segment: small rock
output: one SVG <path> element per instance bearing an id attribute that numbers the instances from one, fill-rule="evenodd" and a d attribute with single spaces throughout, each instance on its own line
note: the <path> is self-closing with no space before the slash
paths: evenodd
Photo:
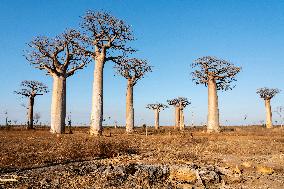
<path id="1" fill-rule="evenodd" d="M 257 171 L 262 174 L 268 174 L 269 175 L 273 173 L 275 171 L 271 168 L 266 166 L 257 166 Z"/>
<path id="2" fill-rule="evenodd" d="M 190 168 L 186 167 L 181 167 L 179 168 L 170 170 L 170 174 L 169 178 L 172 180 L 178 181 L 180 182 L 195 183 L 197 180 L 196 172 Z"/>

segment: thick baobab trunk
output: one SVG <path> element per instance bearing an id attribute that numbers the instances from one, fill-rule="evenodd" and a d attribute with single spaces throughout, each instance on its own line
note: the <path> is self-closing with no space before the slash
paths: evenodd
<path id="1" fill-rule="evenodd" d="M 216 82 L 215 80 L 211 78 L 211 80 L 209 77 L 208 88 L 208 113 L 207 128 L 207 132 L 220 132 L 219 117 L 218 101 L 217 90 Z"/>
<path id="2" fill-rule="evenodd" d="M 99 136 L 102 135 L 103 127 L 102 128 L 103 116 L 103 75 L 104 61 L 100 60 L 96 60 L 94 72 L 93 90 L 92 103 L 91 121 L 90 130 L 90 134 L 95 136 Z"/>
<path id="3" fill-rule="evenodd" d="M 26 128 L 30 129 L 33 129 L 33 112 L 34 102 L 34 98 L 32 95 L 29 99 L 28 115 L 28 127 Z"/>
<path id="4" fill-rule="evenodd" d="M 155 129 L 158 130 L 159 128 L 159 109 L 155 109 Z"/>
<path id="5" fill-rule="evenodd" d="M 184 130 L 185 127 L 184 122 L 184 116 L 183 109 L 180 109 L 180 127 L 179 125 L 180 130 Z"/>
<path id="6" fill-rule="evenodd" d="M 179 128 L 180 122 L 180 109 L 177 105 L 175 108 L 175 127 L 173 128 L 178 129 Z"/>
<path id="7" fill-rule="evenodd" d="M 132 133 L 134 130 L 134 116 L 133 99 L 133 83 L 130 79 L 127 81 L 127 85 L 126 102 L 126 132 L 128 133 Z"/>
<path id="8" fill-rule="evenodd" d="M 61 76 L 54 76 L 53 79 L 53 88 L 52 95 L 51 114 L 51 132 L 61 134 L 65 132 L 65 127 L 66 107 L 66 78 L 65 78 Z"/>
<path id="9" fill-rule="evenodd" d="M 266 114 L 266 128 L 272 128 L 273 124 L 272 126 L 272 114 L 271 110 L 270 99 L 266 99 L 268 100 L 265 100 Z"/>

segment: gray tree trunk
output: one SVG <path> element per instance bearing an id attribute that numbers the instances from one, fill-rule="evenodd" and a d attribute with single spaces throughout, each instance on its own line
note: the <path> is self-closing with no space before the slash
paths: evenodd
<path id="1" fill-rule="evenodd" d="M 272 120 L 272 113 L 271 109 L 270 100 L 265 100 L 266 114 L 266 128 L 271 128 L 273 127 Z"/>
<path id="2" fill-rule="evenodd" d="M 51 133 L 56 133 L 61 134 L 65 132 L 65 127 L 66 107 L 66 78 L 63 77 L 53 76 L 53 87 L 52 94 L 51 113 Z"/>
<path id="3" fill-rule="evenodd" d="M 155 129 L 158 130 L 159 128 L 159 109 L 155 109 Z"/>
<path id="4" fill-rule="evenodd" d="M 218 101 L 217 90 L 216 82 L 215 80 L 211 78 L 211 80 L 209 77 L 208 88 L 208 113 L 207 128 L 207 132 L 220 132 L 219 117 Z"/>
<path id="5" fill-rule="evenodd" d="M 133 99 L 133 82 L 130 80 L 127 81 L 127 85 L 126 102 L 126 132 L 128 133 L 132 133 L 134 130 L 134 116 Z"/>
<path id="6" fill-rule="evenodd" d="M 28 129 L 33 129 L 33 112 L 34 102 L 34 98 L 32 95 L 29 99 L 28 115 Z"/>
<path id="7" fill-rule="evenodd" d="M 103 128 L 102 124 L 103 120 L 103 75 L 104 61 L 102 60 L 96 60 L 94 72 L 93 90 L 92 99 L 92 107 L 91 116 L 90 133 L 91 135 L 98 136 L 102 135 Z"/>
<path id="8" fill-rule="evenodd" d="M 177 105 L 175 108 L 175 127 L 173 128 L 178 129 L 179 128 L 180 122 L 180 109 Z"/>
<path id="9" fill-rule="evenodd" d="M 183 109 L 180 109 L 180 128 L 179 126 L 180 130 L 184 130 L 185 126 L 184 121 L 184 116 Z"/>

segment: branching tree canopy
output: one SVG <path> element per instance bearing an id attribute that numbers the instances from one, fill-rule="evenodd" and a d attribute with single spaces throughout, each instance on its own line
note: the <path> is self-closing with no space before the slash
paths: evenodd
<path id="1" fill-rule="evenodd" d="M 117 64 L 114 66 L 118 73 L 128 80 L 131 80 L 131 82 L 133 85 L 134 86 L 137 82 L 139 80 L 144 77 L 145 73 L 150 72 L 152 72 L 152 66 L 149 66 L 146 60 L 139 59 L 135 58 L 130 58 L 132 59 L 120 59 L 119 64 Z"/>
<path id="2" fill-rule="evenodd" d="M 174 99 L 168 100 L 167 101 L 169 105 L 172 105 L 177 106 L 183 108 L 184 108 L 188 105 L 191 104 L 189 100 L 187 98 L 183 97 L 179 97 Z"/>
<path id="3" fill-rule="evenodd" d="M 26 53 L 25 57 L 29 62 L 37 68 L 41 70 L 46 70 L 48 75 L 52 75 L 60 76 L 66 78 L 74 74 L 76 70 L 84 68 L 89 62 L 89 58 L 85 56 L 84 48 L 84 43 L 82 43 L 82 38 L 79 32 L 73 30 L 69 30 L 59 35 L 54 38 L 42 37 L 37 37 L 32 40 L 28 45 L 30 48 Z"/>
<path id="4" fill-rule="evenodd" d="M 228 90 L 233 88 L 234 86 L 229 85 L 234 81 L 236 81 L 235 76 L 235 75 L 241 71 L 241 67 L 234 66 L 233 64 L 225 60 L 210 56 L 207 56 L 199 58 L 193 63 L 192 63 L 191 67 L 196 69 L 192 73 L 193 81 L 197 84 L 203 84 L 206 86 L 208 85 L 209 79 L 213 79 L 216 81 L 217 89 L 218 90 Z"/>
<path id="5" fill-rule="evenodd" d="M 257 92 L 255 93 L 259 94 L 259 96 L 265 100 L 269 100 L 273 98 L 276 94 L 280 93 L 280 90 L 276 88 L 271 88 L 263 87 L 265 88 L 261 88 L 257 89 Z"/>
<path id="6" fill-rule="evenodd" d="M 117 62 L 119 58 L 124 57 L 128 53 L 136 52 L 135 50 L 125 44 L 129 41 L 133 41 L 134 39 L 130 26 L 125 23 L 124 21 L 117 18 L 113 16 L 106 12 L 101 12 L 87 11 L 83 18 L 83 22 L 80 24 L 84 31 L 84 40 L 88 43 L 90 47 L 86 52 L 94 58 L 100 58 L 97 56 L 104 55 L 101 57 L 104 61 L 112 61 Z"/>
<path id="7" fill-rule="evenodd" d="M 156 110 L 160 111 L 165 109 L 169 107 L 168 106 L 164 104 L 160 103 L 155 103 L 157 104 L 149 104 L 145 107 L 152 110 Z"/>
<path id="8" fill-rule="evenodd" d="M 38 95 L 42 95 L 48 92 L 48 87 L 44 84 L 42 82 L 36 81 L 32 81 L 24 80 L 26 81 L 22 81 L 20 87 L 21 85 L 21 89 L 17 90 L 19 91 L 13 91 L 17 94 L 27 97 L 34 97 Z"/>

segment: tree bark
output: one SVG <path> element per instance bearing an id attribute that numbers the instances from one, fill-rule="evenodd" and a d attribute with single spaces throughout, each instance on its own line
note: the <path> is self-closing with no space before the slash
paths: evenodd
<path id="1" fill-rule="evenodd" d="M 155 130 L 158 130 L 159 128 L 159 109 L 155 109 Z"/>
<path id="2" fill-rule="evenodd" d="M 270 99 L 266 99 L 268 100 L 265 100 L 266 114 L 266 128 L 271 128 L 273 127 L 272 122 L 272 114 L 270 102 Z"/>
<path id="3" fill-rule="evenodd" d="M 30 129 L 33 129 L 33 112 L 34 102 L 34 98 L 32 95 L 29 99 L 29 103 L 28 114 L 28 127 L 26 128 Z"/>
<path id="4" fill-rule="evenodd" d="M 180 128 L 179 126 L 180 130 L 184 130 L 185 127 L 184 122 L 184 116 L 183 109 L 180 109 Z"/>
<path id="5" fill-rule="evenodd" d="M 132 133 L 134 130 L 134 116 L 133 99 L 133 83 L 129 78 L 127 82 L 127 86 L 126 103 L 126 132 L 128 133 Z"/>
<path id="6" fill-rule="evenodd" d="M 216 82 L 214 78 L 209 78 L 208 87 L 208 113 L 207 128 L 207 132 L 220 132 L 219 117 L 218 101 L 217 90 Z"/>
<path id="7" fill-rule="evenodd" d="M 95 63 L 93 87 L 92 106 L 91 116 L 90 133 L 92 135 L 97 136 L 101 136 L 102 134 L 103 129 L 102 125 L 103 119 L 103 76 L 104 60 L 97 60 L 96 58 Z"/>
<path id="8" fill-rule="evenodd" d="M 66 78 L 61 76 L 53 76 L 53 89 L 52 94 L 51 113 L 51 133 L 56 133 L 61 134 L 65 132 L 65 127 L 66 107 Z"/>
<path id="9" fill-rule="evenodd" d="M 173 128 L 178 129 L 179 128 L 180 122 L 180 109 L 177 105 L 175 108 L 175 127 Z"/>

